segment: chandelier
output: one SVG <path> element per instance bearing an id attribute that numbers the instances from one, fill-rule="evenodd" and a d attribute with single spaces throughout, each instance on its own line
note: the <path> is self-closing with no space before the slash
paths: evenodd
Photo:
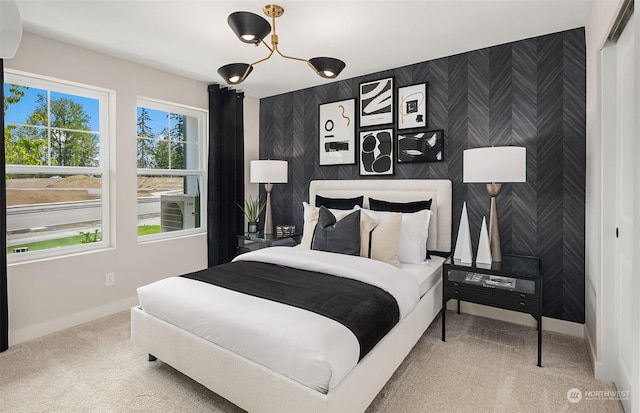
<path id="1" fill-rule="evenodd" d="M 282 16 L 284 10 L 281 6 L 270 4 L 263 7 L 264 14 L 272 19 L 272 25 L 264 18 L 254 13 L 243 11 L 233 12 L 228 18 L 228 24 L 242 42 L 252 44 L 256 46 L 263 45 L 269 50 L 269 55 L 252 63 L 231 63 L 219 68 L 218 72 L 228 84 L 238 84 L 244 81 L 253 70 L 253 66 L 269 59 L 277 52 L 282 58 L 306 62 L 319 76 L 330 79 L 336 78 L 345 67 L 345 63 L 341 60 L 329 57 L 317 57 L 306 59 L 284 55 L 278 48 L 278 36 L 276 32 L 276 18 Z M 264 39 L 270 34 L 271 32 L 271 45 L 267 44 Z"/>

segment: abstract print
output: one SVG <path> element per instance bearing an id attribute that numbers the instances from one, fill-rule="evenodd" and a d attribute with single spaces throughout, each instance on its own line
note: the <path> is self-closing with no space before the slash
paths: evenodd
<path id="1" fill-rule="evenodd" d="M 383 130 L 369 131 L 360 133 L 360 175 L 393 175 L 393 129 L 385 129 Z"/>

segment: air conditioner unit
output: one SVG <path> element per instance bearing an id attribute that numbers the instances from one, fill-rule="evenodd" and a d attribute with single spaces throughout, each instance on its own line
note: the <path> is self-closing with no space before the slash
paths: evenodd
<path id="1" fill-rule="evenodd" d="M 198 212 L 196 208 L 197 206 L 197 195 L 181 194 L 183 195 L 161 195 L 160 199 L 161 205 L 161 231 L 163 232 L 194 228 L 196 227 L 196 220 Z"/>

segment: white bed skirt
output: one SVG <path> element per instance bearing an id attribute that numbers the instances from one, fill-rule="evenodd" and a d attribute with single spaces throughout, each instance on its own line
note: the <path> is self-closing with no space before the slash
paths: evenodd
<path id="1" fill-rule="evenodd" d="M 202 338 L 146 313 L 138 306 L 131 309 L 131 335 L 133 343 L 148 353 L 153 355 L 240 407 L 250 412 L 281 413 L 318 412 L 349 413 L 362 412 L 366 409 L 407 355 L 442 308 L 442 283 L 440 278 L 436 285 L 423 296 L 412 312 L 399 322 L 355 368 L 348 374 L 344 380 L 327 394 L 322 394 Z"/>

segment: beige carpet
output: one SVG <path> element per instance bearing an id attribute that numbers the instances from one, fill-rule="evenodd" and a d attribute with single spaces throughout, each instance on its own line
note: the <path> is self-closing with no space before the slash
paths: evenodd
<path id="1" fill-rule="evenodd" d="M 586 347 L 583 341 L 569 336 L 545 332 L 543 336 L 543 369 L 536 366 L 536 332 L 532 328 L 476 317 L 447 312 L 447 343 L 440 342 L 441 323 L 438 317 L 368 409 L 368 413 L 399 412 L 623 412 L 619 401 L 584 397 L 579 403 L 568 403 L 567 392 L 574 387 L 585 392 L 613 390 L 612 386 L 596 381 L 593 377 Z M 240 409 L 161 362 L 147 363 L 146 355 L 131 344 L 129 338 L 129 313 L 124 312 L 43 338 L 14 346 L 0 356 L 0 412 L 20 413 L 25 412 L 242 412 Z"/>

